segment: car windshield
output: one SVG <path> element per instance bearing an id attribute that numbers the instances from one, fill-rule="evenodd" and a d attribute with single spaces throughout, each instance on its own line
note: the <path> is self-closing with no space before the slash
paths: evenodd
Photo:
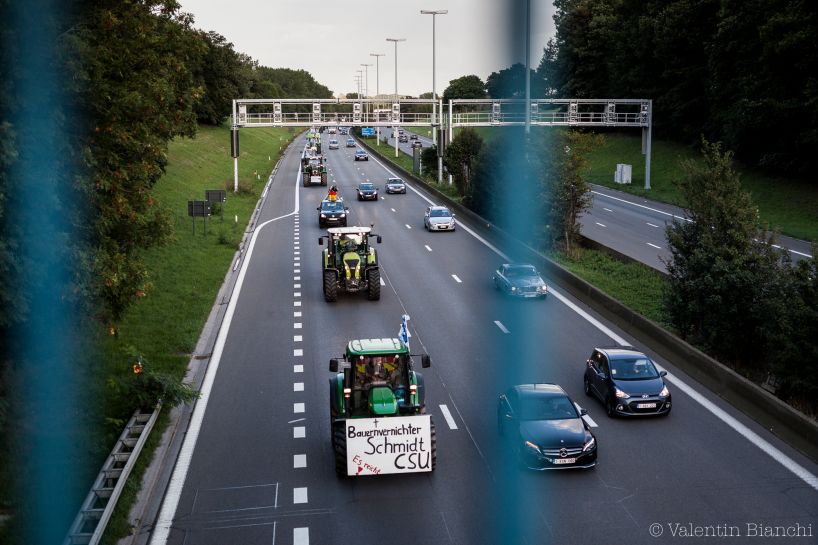
<path id="1" fill-rule="evenodd" d="M 388 180 L 388 184 L 392 185 L 396 184 L 401 185 L 399 184 L 403 184 L 403 182 L 401 179 L 393 178 Z"/>
<path id="2" fill-rule="evenodd" d="M 361 185 L 360 183 L 359 189 L 364 190 L 372 190 L 374 189 L 374 185 L 371 183 L 362 183 Z"/>
<path id="3" fill-rule="evenodd" d="M 636 357 L 632 358 L 611 359 L 611 378 L 618 380 L 634 380 L 653 379 L 658 378 L 658 373 L 655 367 L 651 361 L 644 357 Z"/>
<path id="4" fill-rule="evenodd" d="M 343 203 L 338 201 L 324 201 L 322 204 L 322 211 L 334 212 L 339 211 L 343 211 L 344 209 Z"/>
<path id="5" fill-rule="evenodd" d="M 356 149 L 356 154 L 365 154 L 365 151 L 360 149 L 358 149 L 357 151 Z"/>
<path id="6" fill-rule="evenodd" d="M 578 413 L 569 398 L 563 395 L 535 395 L 522 397 L 521 401 L 520 418 L 523 420 L 550 420 L 571 419 L 578 418 Z"/>
<path id="7" fill-rule="evenodd" d="M 347 142 L 347 144 L 354 144 L 354 140 L 352 139 L 348 139 Z"/>
<path id="8" fill-rule="evenodd" d="M 432 209 L 430 212 L 430 217 L 451 217 L 451 212 L 447 209 Z"/>
<path id="9" fill-rule="evenodd" d="M 515 266 L 507 268 L 507 276 L 512 277 L 523 277 L 536 276 L 537 274 L 536 269 L 532 266 Z"/>

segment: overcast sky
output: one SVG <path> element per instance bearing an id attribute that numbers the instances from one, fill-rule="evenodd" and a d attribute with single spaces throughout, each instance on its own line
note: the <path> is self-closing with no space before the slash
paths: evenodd
<path id="1" fill-rule="evenodd" d="M 353 78 L 361 63 L 369 63 L 369 94 L 376 94 L 376 58 L 369 53 L 386 53 L 379 59 L 380 93 L 394 93 L 394 44 L 386 41 L 387 37 L 408 39 L 398 45 L 398 89 L 401 94 L 417 95 L 432 90 L 432 16 L 419 14 L 421 9 L 432 10 L 449 9 L 448 15 L 437 15 L 437 92 L 441 94 L 450 80 L 463 75 L 476 74 L 484 80 L 492 72 L 524 60 L 524 33 L 517 31 L 516 47 L 510 49 L 507 38 L 509 6 L 516 0 L 181 0 L 183 10 L 194 14 L 197 28 L 216 31 L 234 44 L 236 50 L 247 54 L 265 66 L 305 69 L 335 93 L 353 92 L 357 89 Z M 531 0 L 532 20 L 531 65 L 536 68 L 547 40 L 554 32 L 552 0 Z"/>

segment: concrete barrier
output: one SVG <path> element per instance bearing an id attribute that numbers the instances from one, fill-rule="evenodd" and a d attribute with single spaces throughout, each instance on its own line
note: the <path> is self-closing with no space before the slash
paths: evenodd
<path id="1" fill-rule="evenodd" d="M 488 221 L 429 185 L 411 173 L 385 159 L 381 159 L 393 170 L 425 192 L 436 202 L 446 206 L 475 226 L 481 226 L 481 236 L 500 246 L 515 259 L 532 262 L 559 286 L 621 329 L 640 344 L 675 366 L 818 464 L 818 423 L 760 387 L 686 342 L 654 322 L 634 311 L 524 243 L 493 225 Z M 372 153 L 376 153 L 374 149 L 359 140 Z"/>

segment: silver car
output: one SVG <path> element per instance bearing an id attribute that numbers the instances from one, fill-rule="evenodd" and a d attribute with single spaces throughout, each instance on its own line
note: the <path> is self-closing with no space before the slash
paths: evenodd
<path id="1" fill-rule="evenodd" d="M 431 206 L 426 209 L 424 217 L 424 227 L 430 231 L 455 231 L 455 224 L 454 215 L 447 207 L 441 206 Z"/>
<path id="2" fill-rule="evenodd" d="M 399 178 L 389 178 L 386 183 L 386 193 L 399 193 L 406 194 L 406 186 L 403 180 Z"/>

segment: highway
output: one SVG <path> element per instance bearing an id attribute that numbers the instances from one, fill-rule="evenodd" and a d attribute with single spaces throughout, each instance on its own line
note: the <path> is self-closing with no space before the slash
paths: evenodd
<path id="1" fill-rule="evenodd" d="M 818 467 L 682 373 L 669 362 L 656 359 L 669 373 L 675 409 L 667 419 L 609 420 L 600 404 L 582 394 L 584 363 L 594 346 L 635 342 L 556 286 L 545 301 L 510 301 L 492 289 L 491 273 L 508 256 L 482 239 L 480 227 L 461 222 L 454 233 L 426 233 L 422 213 L 432 199 L 413 186 L 406 195 L 383 195 L 378 202 L 356 202 L 353 188 L 363 180 L 382 186 L 390 173 L 379 161 L 354 162 L 352 148 L 326 151 L 331 178 L 350 207 L 350 224 L 371 225 L 384 239 L 378 247 L 383 283 L 381 301 L 367 301 L 365 296 L 341 293 L 336 304 L 323 301 L 317 207 L 327 188 L 304 187 L 298 182 L 300 143 L 287 151 L 265 200 L 260 220 L 246 255 L 160 515 L 150 543 L 197 544 L 513 544 L 658 543 L 650 532 L 654 522 L 667 535 L 676 523 L 702 525 L 812 525 L 812 536 L 818 534 Z M 335 476 L 329 433 L 328 359 L 341 355 L 348 339 L 396 336 L 402 313 L 410 315 L 412 353 L 429 353 L 433 366 L 425 371 L 428 409 L 437 425 L 438 464 L 434 473 L 340 479 Z M 538 473 L 520 470 L 496 434 L 496 397 L 510 385 L 523 382 L 556 382 L 590 413 L 587 419 L 599 441 L 599 466 L 593 470 Z"/>

